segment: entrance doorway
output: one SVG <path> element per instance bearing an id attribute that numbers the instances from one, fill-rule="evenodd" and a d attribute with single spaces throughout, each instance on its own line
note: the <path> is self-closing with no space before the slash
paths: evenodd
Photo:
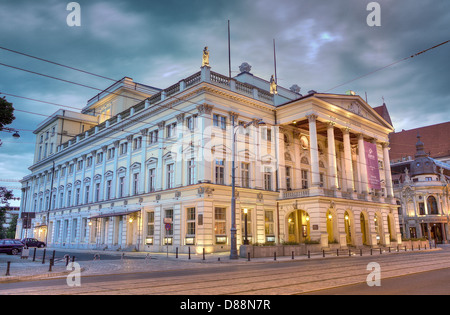
<path id="1" fill-rule="evenodd" d="M 369 231 L 368 221 L 365 214 L 361 212 L 360 217 L 360 223 L 362 239 L 363 245 L 369 245 L 367 232 Z"/>
<path id="2" fill-rule="evenodd" d="M 306 211 L 300 210 L 295 210 L 290 213 L 287 219 L 288 231 L 288 241 L 294 243 L 303 243 L 308 240 L 310 240 L 310 221 L 309 216 Z"/>

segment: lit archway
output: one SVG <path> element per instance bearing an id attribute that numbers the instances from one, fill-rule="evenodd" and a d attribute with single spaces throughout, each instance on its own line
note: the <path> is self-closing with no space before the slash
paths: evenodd
<path id="1" fill-rule="evenodd" d="M 295 210 L 290 213 L 287 217 L 288 242 L 297 243 L 303 243 L 306 241 L 310 240 L 310 218 L 307 212 L 303 210 Z"/>
<path id="2" fill-rule="evenodd" d="M 368 238 L 368 220 L 366 219 L 366 215 L 362 212 L 361 211 L 360 218 L 360 224 L 362 241 L 363 245 L 369 245 Z"/>

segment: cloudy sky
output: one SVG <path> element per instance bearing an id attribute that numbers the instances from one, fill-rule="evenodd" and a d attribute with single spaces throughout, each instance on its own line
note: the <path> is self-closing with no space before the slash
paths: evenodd
<path id="1" fill-rule="evenodd" d="M 164 0 L 138 1 L 102 0 L 80 0 L 81 27 L 70 27 L 66 24 L 68 0 L 0 0 L 0 47 L 10 49 L 119 80 L 125 76 L 131 77 L 137 82 L 164 88 L 198 71 L 201 64 L 201 53 L 204 46 L 209 46 L 212 70 L 227 75 L 228 69 L 227 20 L 231 22 L 231 57 L 233 74 L 238 74 L 238 66 L 247 61 L 252 67 L 252 74 L 268 79 L 273 72 L 273 39 L 276 40 L 278 84 L 287 87 L 297 83 L 303 93 L 313 89 L 319 92 L 343 93 L 351 89 L 364 98 L 366 93 L 370 105 L 374 107 L 382 105 L 384 96 L 396 130 L 409 129 L 449 121 L 450 113 L 450 43 L 366 76 L 362 76 L 376 70 L 450 39 L 450 0 L 436 0 L 411 1 L 403 0 L 378 0 L 381 10 L 381 26 L 370 27 L 367 22 L 369 0 L 277 0 Z M 28 168 L 32 162 L 35 138 L 32 132 L 41 121 L 56 111 L 59 107 L 6 95 L 8 101 L 14 103 L 16 120 L 9 126 L 20 130 L 21 139 L 14 141 L 9 133 L 0 132 L 3 144 L 0 148 L 0 184 L 11 188 L 21 186 L 16 180 L 28 174 Z M 80 108 L 98 91 L 25 72 L 0 65 L 0 92 Z M 108 87 L 111 81 L 88 75 L 0 49 L 0 63 L 80 83 L 101 89 Z"/>

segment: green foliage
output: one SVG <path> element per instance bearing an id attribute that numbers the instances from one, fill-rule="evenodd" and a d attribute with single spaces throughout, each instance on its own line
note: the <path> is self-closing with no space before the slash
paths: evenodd
<path id="1" fill-rule="evenodd" d="M 13 104 L 9 102 L 3 97 L 4 98 L 0 98 L 0 130 L 2 130 L 5 125 L 9 125 L 10 124 L 15 120 Z"/>

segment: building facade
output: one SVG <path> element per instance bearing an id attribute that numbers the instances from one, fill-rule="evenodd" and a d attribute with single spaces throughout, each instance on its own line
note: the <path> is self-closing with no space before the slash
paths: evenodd
<path id="1" fill-rule="evenodd" d="M 403 237 L 408 239 L 425 238 L 432 242 L 441 243 L 448 243 L 449 239 L 450 189 L 450 165 L 437 159 L 430 157 L 420 136 L 418 136 L 414 158 L 410 157 L 401 159 L 392 163 L 391 167 L 393 174 L 394 191 L 400 206 L 399 210 L 400 226 Z"/>
<path id="2" fill-rule="evenodd" d="M 53 247 L 151 251 L 181 251 L 213 252 L 230 250 L 232 218 L 235 217 L 238 246 L 244 242 L 244 208 L 247 216 L 247 238 L 251 244 L 316 242 L 327 248 L 333 242 L 348 247 L 389 245 L 393 242 L 401 243 L 397 206 L 394 196 L 390 169 L 388 136 L 394 128 L 357 95 L 324 94 L 311 91 L 302 96 L 297 88 L 286 89 L 252 75 L 248 65 L 234 79 L 214 72 L 209 66 L 165 89 L 158 89 L 124 78 L 90 100 L 77 118 L 83 120 L 87 127 L 77 134 L 65 133 L 63 125 L 60 133 L 71 137 L 59 143 L 53 153 L 36 157 L 35 162 L 30 168 L 31 173 L 22 180 L 22 211 L 37 213 L 32 226 L 42 232 L 37 236 Z M 40 145 L 40 135 L 58 121 L 58 126 L 65 124 L 65 118 L 60 115 L 41 124 L 36 133 Z M 235 163 L 236 211 L 234 215 L 231 207 L 233 159 Z M 368 158 L 375 159 L 375 166 L 369 164 Z M 17 232 L 21 231 L 19 219 Z"/>

